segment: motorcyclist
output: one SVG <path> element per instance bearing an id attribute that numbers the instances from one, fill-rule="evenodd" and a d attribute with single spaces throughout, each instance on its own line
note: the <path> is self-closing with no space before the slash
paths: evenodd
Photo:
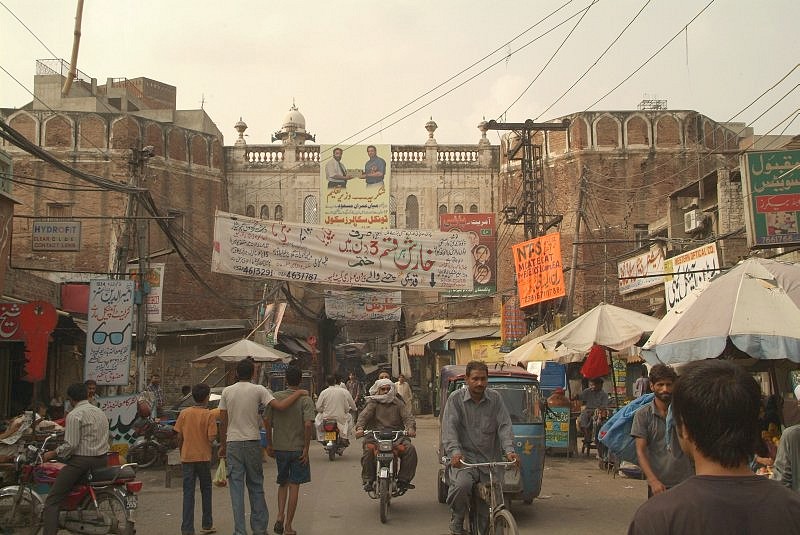
<path id="1" fill-rule="evenodd" d="M 377 430 L 405 430 L 410 438 L 416 436 L 416 423 L 412 411 L 406 409 L 405 403 L 397 397 L 394 383 L 389 379 L 379 379 L 375 384 L 377 393 L 367 397 L 366 405 L 359 415 L 356 425 L 356 437 L 364 437 L 364 429 Z M 397 488 L 403 491 L 414 488 L 411 482 L 414 478 L 417 464 L 417 453 L 409 438 L 403 437 L 399 442 L 398 448 L 400 461 Z M 374 487 L 376 472 L 376 441 L 374 437 L 366 436 L 363 443 L 362 466 L 362 480 L 365 491 L 371 491 Z"/>
<path id="2" fill-rule="evenodd" d="M 352 423 L 352 417 L 349 412 L 357 410 L 354 400 L 346 388 L 340 387 L 338 383 L 335 375 L 327 375 L 326 380 L 328 387 L 321 392 L 316 402 L 317 415 L 315 421 L 317 432 L 318 440 L 322 441 L 324 436 L 322 426 L 324 419 L 336 419 L 340 435 L 346 442 L 351 435 Z"/>

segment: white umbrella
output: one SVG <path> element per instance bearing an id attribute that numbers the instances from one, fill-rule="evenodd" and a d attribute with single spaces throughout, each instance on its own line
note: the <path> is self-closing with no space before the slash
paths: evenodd
<path id="1" fill-rule="evenodd" d="M 287 362 L 291 359 L 291 355 L 257 343 L 247 339 L 243 339 L 213 351 L 197 358 L 193 359 L 193 362 L 209 362 L 217 359 L 227 363 L 236 362 L 240 361 L 250 356 L 257 362 L 282 361 Z"/>
<path id="2" fill-rule="evenodd" d="M 729 342 L 744 354 L 756 359 L 787 359 L 800 363 L 800 265 L 759 258 L 751 258 L 743 261 L 729 271 L 714 278 L 705 287 L 695 290 L 668 312 L 643 347 L 643 355 L 648 362 L 668 364 L 719 357 L 725 352 Z"/>
<path id="3" fill-rule="evenodd" d="M 506 355 L 504 360 L 510 364 L 510 358 L 522 363 L 531 360 L 555 360 L 561 362 L 581 361 L 594 344 L 618 351 L 627 349 L 640 340 L 644 333 L 652 332 L 658 323 L 658 320 L 650 316 L 609 304 L 601 303 L 563 327 L 557 330 L 530 341 Z M 540 347 L 553 353 L 542 353 Z"/>

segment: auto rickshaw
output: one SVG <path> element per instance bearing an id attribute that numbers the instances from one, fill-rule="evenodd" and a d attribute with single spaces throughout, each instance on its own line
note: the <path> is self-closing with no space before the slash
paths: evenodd
<path id="1" fill-rule="evenodd" d="M 503 484 L 504 497 L 507 504 L 512 499 L 521 500 L 528 505 L 540 494 L 544 467 L 545 439 L 544 414 L 537 376 L 517 367 L 507 367 L 503 369 L 493 369 L 489 367 L 488 387 L 494 389 L 501 394 L 512 421 L 515 448 L 520 460 L 520 470 L 510 470 L 505 472 Z M 440 424 L 448 396 L 457 389 L 465 387 L 466 365 L 449 365 L 442 368 L 440 374 Z M 437 480 L 437 495 L 439 503 L 445 503 L 449 485 L 446 479 L 445 465 L 441 465 Z M 444 454 L 441 442 L 441 425 L 440 427 L 439 448 L 440 460 Z"/>

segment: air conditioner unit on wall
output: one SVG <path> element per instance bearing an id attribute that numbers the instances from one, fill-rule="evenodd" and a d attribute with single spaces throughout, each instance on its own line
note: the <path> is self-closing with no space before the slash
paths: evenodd
<path id="1" fill-rule="evenodd" d="M 702 211 L 698 209 L 688 210 L 684 215 L 684 229 L 686 233 L 694 232 L 701 229 L 704 221 L 704 215 Z"/>

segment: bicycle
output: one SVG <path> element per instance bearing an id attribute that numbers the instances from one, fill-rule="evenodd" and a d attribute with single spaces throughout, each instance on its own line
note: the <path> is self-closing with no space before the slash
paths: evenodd
<path id="1" fill-rule="evenodd" d="M 506 507 L 503 496 L 502 487 L 502 482 L 494 483 L 494 468 L 501 467 L 507 469 L 513 466 L 516 467 L 516 461 L 500 461 L 480 463 L 468 463 L 462 459 L 461 464 L 466 467 L 473 468 L 489 468 L 489 483 L 477 482 L 473 485 L 473 489 L 467 516 L 469 523 L 469 535 L 519 535 L 519 531 L 515 520 L 511 512 Z M 480 532 L 480 505 L 478 500 L 483 501 L 488 507 L 488 525 L 484 534 Z M 498 494 L 501 502 L 497 503 Z"/>

